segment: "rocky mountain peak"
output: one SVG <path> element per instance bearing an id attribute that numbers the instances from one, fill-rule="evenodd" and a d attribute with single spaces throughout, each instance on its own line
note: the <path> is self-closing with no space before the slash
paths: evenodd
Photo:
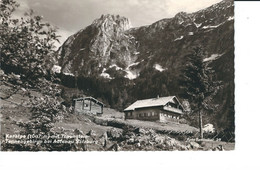
<path id="1" fill-rule="evenodd" d="M 91 24 L 99 28 L 104 31 L 115 30 L 123 31 L 127 30 L 131 28 L 131 24 L 128 18 L 117 15 L 107 14 L 105 15 L 101 15 L 101 17 L 95 20 L 93 20 L 95 21 Z"/>
<path id="2" fill-rule="evenodd" d="M 175 16 L 175 18 L 180 18 L 178 19 L 184 18 L 188 18 L 189 14 L 185 12 L 182 11 L 182 12 L 177 13 Z"/>
<path id="3" fill-rule="evenodd" d="M 179 24 L 188 23 L 192 22 L 192 20 L 189 14 L 185 12 L 180 12 L 176 14 L 174 18 L 175 18 L 175 23 L 181 25 Z"/>
<path id="4" fill-rule="evenodd" d="M 126 30 L 129 30 L 131 28 L 131 24 L 128 18 L 117 15 L 106 14 L 97 19 L 89 26 L 70 37 L 59 50 L 59 54 L 61 57 L 59 58 L 63 73 L 72 74 L 78 72 L 82 75 L 86 76 L 103 73 L 104 68 L 110 67 L 115 64 L 124 68 L 136 60 L 135 52 L 136 42 L 134 37 L 126 33 Z"/>

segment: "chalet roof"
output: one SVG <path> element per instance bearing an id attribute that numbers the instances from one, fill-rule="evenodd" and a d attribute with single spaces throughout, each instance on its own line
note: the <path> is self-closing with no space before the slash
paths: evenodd
<path id="1" fill-rule="evenodd" d="M 180 103 L 176 97 L 174 96 L 169 96 L 167 97 L 162 97 L 147 99 L 142 100 L 138 100 L 124 110 L 125 111 L 129 111 L 134 110 L 138 108 L 153 107 L 159 106 L 163 106 L 167 104 L 168 102 L 172 102 L 175 103 L 173 99 L 176 98 L 176 99 L 179 103 L 180 105 Z"/>
<path id="2" fill-rule="evenodd" d="M 91 97 L 85 97 L 74 99 L 73 100 L 77 101 L 81 100 L 85 100 L 88 99 L 94 101 L 96 103 L 100 104 L 104 106 L 104 104 L 98 100 L 90 96 Z"/>

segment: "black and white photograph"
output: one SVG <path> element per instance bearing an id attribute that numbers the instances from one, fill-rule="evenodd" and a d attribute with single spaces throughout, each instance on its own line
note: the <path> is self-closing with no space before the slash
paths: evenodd
<path id="1" fill-rule="evenodd" d="M 120 151 L 236 151 L 235 115 L 234 32 L 234 0 L 228 0 L 69 0 L 0 0 L 0 58 L 1 62 L 0 73 L 0 135 L 1 152 L 24 151 Z"/>

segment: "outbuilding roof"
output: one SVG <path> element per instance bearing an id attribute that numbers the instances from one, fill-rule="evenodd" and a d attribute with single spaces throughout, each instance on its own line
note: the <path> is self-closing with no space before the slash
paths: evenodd
<path id="1" fill-rule="evenodd" d="M 85 97 L 74 99 L 72 100 L 78 101 L 88 99 L 94 101 L 96 103 L 100 104 L 104 106 L 104 104 L 96 99 L 90 96 L 91 97 Z"/>
<path id="2" fill-rule="evenodd" d="M 180 103 L 176 97 L 177 96 L 169 96 L 167 97 L 162 97 L 152 98 L 150 99 L 138 100 L 124 110 L 125 111 L 129 111 L 134 110 L 138 108 L 153 107 L 159 106 L 163 106 L 167 104 L 168 102 L 172 102 L 175 103 L 175 100 L 172 100 L 175 98 L 179 105 Z"/>

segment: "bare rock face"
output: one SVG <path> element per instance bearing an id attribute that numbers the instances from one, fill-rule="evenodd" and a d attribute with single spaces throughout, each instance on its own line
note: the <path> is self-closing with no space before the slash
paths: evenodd
<path id="1" fill-rule="evenodd" d="M 92 25 L 96 27 L 98 31 L 95 37 L 92 41 L 91 50 L 95 55 L 100 57 L 101 59 L 101 64 L 104 65 L 108 63 L 108 62 L 112 60 L 112 63 L 118 61 L 123 63 L 124 64 L 128 64 L 131 62 L 131 58 L 129 48 L 131 48 L 129 43 L 131 42 L 129 38 L 124 32 L 124 31 L 128 30 L 131 26 L 130 22 L 127 18 L 113 15 L 102 15 L 100 19 L 95 20 Z M 115 56 L 119 53 L 122 53 L 118 55 L 120 56 Z"/>
<path id="2" fill-rule="evenodd" d="M 136 46 L 135 38 L 125 32 L 127 30 L 131 28 L 130 22 L 127 18 L 116 15 L 111 15 L 102 15 L 101 18 L 97 19 L 89 26 L 68 38 L 58 52 L 59 54 L 59 62 L 62 67 L 62 72 L 65 73 L 76 74 L 80 74 L 85 76 L 89 76 L 90 74 L 101 73 L 103 68 L 115 64 L 119 65 L 123 68 L 132 63 L 136 58 L 134 54 Z"/>

